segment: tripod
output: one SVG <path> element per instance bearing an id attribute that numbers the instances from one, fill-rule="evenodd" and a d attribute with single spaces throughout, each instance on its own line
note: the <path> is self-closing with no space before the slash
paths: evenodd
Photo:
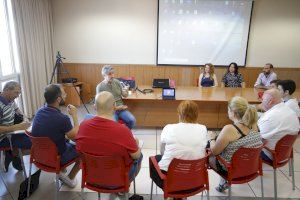
<path id="1" fill-rule="evenodd" d="M 60 52 L 58 51 L 57 55 L 56 56 L 56 62 L 54 67 L 52 73 L 50 81 L 49 85 L 50 84 L 54 81 L 53 80 L 55 75 L 55 71 L 58 75 L 60 72 L 58 70 L 60 69 L 61 70 L 63 69 L 69 78 L 70 76 L 70 74 L 68 70 L 64 68 L 63 67 L 63 63 L 62 59 L 66 59 L 65 58 L 61 56 Z M 74 82 L 72 80 L 72 85 L 77 94 L 87 113 L 90 113 L 83 100 L 79 92 L 76 88 L 76 86 Z"/>

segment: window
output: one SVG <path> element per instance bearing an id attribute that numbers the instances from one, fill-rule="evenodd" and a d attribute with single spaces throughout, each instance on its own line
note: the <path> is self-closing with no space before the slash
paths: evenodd
<path id="1" fill-rule="evenodd" d="M 12 11 L 11 0 L 0 0 L 0 56 L 0 90 L 1 92 L 6 82 L 13 80 L 19 82 L 19 57 L 17 49 L 15 28 L 14 24 Z M 17 100 L 17 104 L 21 105 L 21 101 Z"/>

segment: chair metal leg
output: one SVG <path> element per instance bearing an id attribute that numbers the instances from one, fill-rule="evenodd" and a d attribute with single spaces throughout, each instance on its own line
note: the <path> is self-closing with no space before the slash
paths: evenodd
<path id="1" fill-rule="evenodd" d="M 288 163 L 289 167 L 289 176 L 292 176 L 291 169 L 292 171 L 291 167 L 292 169 L 291 162 L 291 158 Z"/>
<path id="2" fill-rule="evenodd" d="M 81 198 L 84 199 L 84 188 L 81 188 Z"/>
<path id="3" fill-rule="evenodd" d="M 136 193 L 136 186 L 135 177 L 133 180 L 134 192 L 135 195 Z"/>
<path id="4" fill-rule="evenodd" d="M 29 197 L 30 193 L 31 178 L 32 164 L 30 161 L 29 172 L 28 184 L 27 189 L 27 199 Z"/>
<path id="5" fill-rule="evenodd" d="M 56 176 L 56 192 L 55 199 L 58 200 L 59 198 L 58 199 L 59 191 L 59 178 L 57 173 Z"/>
<path id="6" fill-rule="evenodd" d="M 277 200 L 277 176 L 276 171 L 277 173 L 276 169 L 272 170 L 274 171 L 274 199 Z"/>
<path id="7" fill-rule="evenodd" d="M 210 200 L 209 191 L 208 189 L 207 192 L 207 200 Z"/>
<path id="8" fill-rule="evenodd" d="M 261 174 L 260 178 L 261 176 L 261 190 L 262 200 L 264 198 L 264 194 L 263 183 L 263 176 Z"/>
<path id="9" fill-rule="evenodd" d="M 128 200 L 129 200 L 129 194 L 127 193 L 125 193 L 125 199 Z"/>
<path id="10" fill-rule="evenodd" d="M 228 196 L 230 200 L 231 198 L 231 185 L 229 185 Z"/>
<path id="11" fill-rule="evenodd" d="M 294 158 L 289 159 L 291 160 L 291 166 L 292 180 L 292 186 L 293 184 L 292 189 L 295 190 L 295 182 L 294 167 Z"/>
<path id="12" fill-rule="evenodd" d="M 203 192 L 205 191 L 202 191 L 201 196 L 201 200 L 203 200 Z"/>
<path id="13" fill-rule="evenodd" d="M 101 200 L 101 195 L 99 191 L 98 194 L 98 200 Z"/>
<path id="14" fill-rule="evenodd" d="M 4 172 L 5 171 L 4 164 L 5 159 L 3 158 L 5 157 L 4 154 L 5 156 L 4 151 L 1 151 L 1 161 L 0 159 L 1 166 L 1 170 Z"/>
<path id="15" fill-rule="evenodd" d="M 150 200 L 152 200 L 153 188 L 153 179 L 151 182 L 151 189 L 150 196 Z"/>
<path id="16" fill-rule="evenodd" d="M 26 170 L 23 157 L 22 150 L 20 149 L 18 149 L 18 155 L 21 161 L 21 165 L 23 169 L 24 177 L 25 180 L 27 177 Z"/>

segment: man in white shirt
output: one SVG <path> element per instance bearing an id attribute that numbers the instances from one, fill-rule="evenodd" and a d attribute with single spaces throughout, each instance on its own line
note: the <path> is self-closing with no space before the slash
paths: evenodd
<path id="1" fill-rule="evenodd" d="M 278 89 L 271 89 L 264 92 L 262 103 L 263 109 L 266 111 L 262 117 L 258 121 L 258 125 L 261 135 L 263 139 L 267 140 L 266 146 L 273 150 L 274 150 L 277 143 L 280 139 L 286 135 L 290 134 L 298 134 L 300 126 L 298 118 L 295 112 L 291 110 L 288 106 L 283 103 Z M 271 153 L 264 149 L 262 154 L 262 158 L 268 160 L 272 159 Z"/>
<path id="2" fill-rule="evenodd" d="M 294 92 L 296 88 L 296 85 L 294 81 L 292 80 L 282 80 L 278 82 L 278 89 L 285 104 L 295 112 L 299 119 L 300 117 L 300 110 L 297 99 L 291 95 L 294 93 Z"/>
<path id="3" fill-rule="evenodd" d="M 269 89 L 271 88 L 271 81 L 276 80 L 277 80 L 277 76 L 275 72 L 273 70 L 273 65 L 271 63 L 267 63 L 264 67 L 263 69 L 263 73 L 260 73 L 254 86 L 254 87 L 258 88 Z"/>

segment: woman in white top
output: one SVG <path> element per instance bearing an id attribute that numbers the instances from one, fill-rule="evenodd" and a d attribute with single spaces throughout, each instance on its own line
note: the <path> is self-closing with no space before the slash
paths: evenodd
<path id="1" fill-rule="evenodd" d="M 299 104 L 296 98 L 295 99 L 292 95 L 294 92 L 296 88 L 296 85 L 294 81 L 292 80 L 282 80 L 277 83 L 278 85 L 278 89 L 285 104 L 286 105 L 290 108 L 297 114 L 298 118 L 300 118 L 300 111 Z"/>
<path id="2" fill-rule="evenodd" d="M 213 87 L 218 86 L 218 84 L 216 76 L 214 72 L 214 67 L 211 63 L 207 63 L 204 68 L 204 72 L 200 74 L 199 79 L 198 86 L 201 87 Z"/>
<path id="3" fill-rule="evenodd" d="M 197 123 L 198 113 L 198 106 L 195 102 L 191 101 L 182 101 L 177 109 L 179 117 L 179 123 L 175 124 L 169 124 L 165 126 L 161 134 L 161 155 L 156 156 L 159 166 L 163 173 L 167 173 L 169 165 L 174 158 L 186 160 L 195 160 L 204 157 L 206 152 L 205 149 L 207 142 L 207 130 L 206 126 Z M 150 175 L 155 183 L 162 188 L 163 186 L 163 181 L 159 177 L 155 170 L 150 166 Z"/>

